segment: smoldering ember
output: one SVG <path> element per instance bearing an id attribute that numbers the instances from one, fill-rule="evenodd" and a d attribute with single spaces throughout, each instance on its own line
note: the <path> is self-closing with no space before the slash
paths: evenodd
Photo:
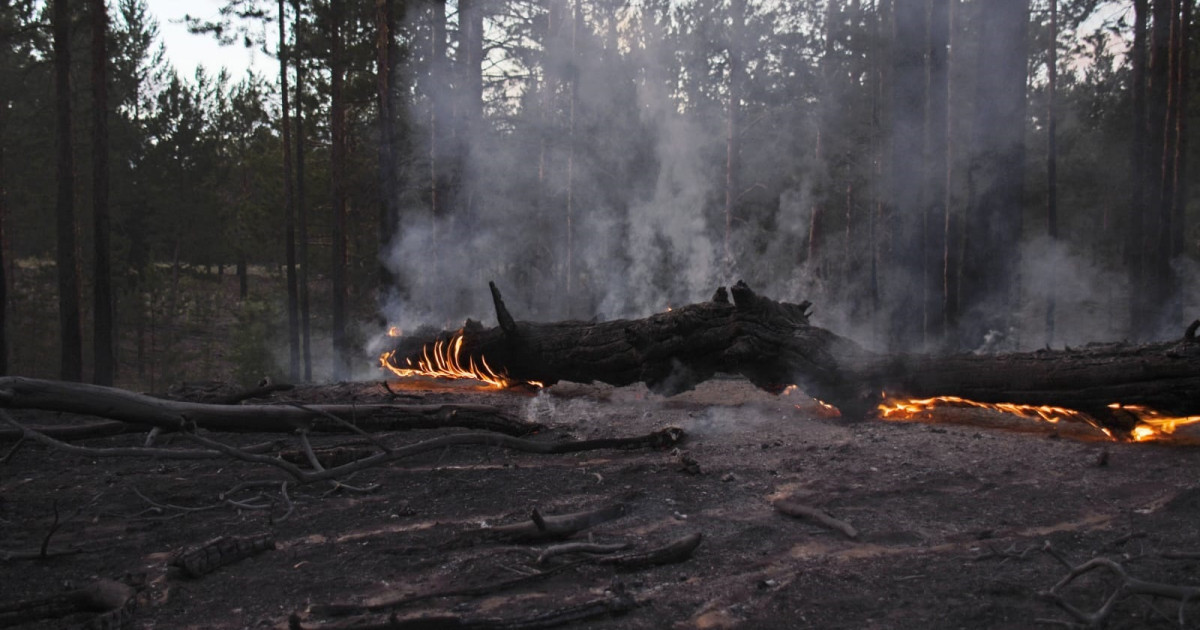
<path id="1" fill-rule="evenodd" d="M 0 628 L 701 628 L 1159 628 L 1200 626 L 1200 307 L 1197 222 L 1194 3 L 1190 0 L 627 0 L 225 0 L 210 7 L 162 0 L 15 0 L 0 9 Z M 246 67 L 179 67 L 202 44 L 242 51 Z"/>

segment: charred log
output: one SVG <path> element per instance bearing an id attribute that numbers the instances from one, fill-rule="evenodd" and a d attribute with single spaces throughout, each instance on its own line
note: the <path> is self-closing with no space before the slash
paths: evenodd
<path id="1" fill-rule="evenodd" d="M 643 381 L 654 392 L 669 395 L 688 390 L 718 373 L 739 374 L 766 391 L 776 392 L 793 383 L 812 396 L 839 408 L 849 418 L 871 415 L 884 393 L 913 397 L 956 396 L 981 402 L 1055 406 L 1077 410 L 1118 431 L 1129 431 L 1137 421 L 1126 411 L 1109 407 L 1114 403 L 1145 406 L 1172 416 L 1200 415 L 1200 346 L 1193 325 L 1179 341 L 1141 345 L 1119 344 L 1091 345 L 1085 348 L 989 355 L 971 354 L 881 354 L 869 351 L 853 341 L 809 323 L 810 302 L 784 303 L 759 296 L 741 281 L 727 293 L 719 288 L 711 300 L 638 319 L 606 322 L 569 321 L 541 323 L 514 320 L 493 283 L 491 290 L 500 326 L 491 329 L 469 320 L 463 330 L 401 339 L 388 362 L 397 367 L 416 364 L 432 341 L 446 342 L 460 333 L 462 361 L 486 362 L 512 379 L 552 384 L 559 381 L 602 382 L 621 386 Z"/>

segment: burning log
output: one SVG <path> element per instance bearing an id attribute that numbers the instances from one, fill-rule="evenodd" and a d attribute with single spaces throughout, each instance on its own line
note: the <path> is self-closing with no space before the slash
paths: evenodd
<path id="1" fill-rule="evenodd" d="M 719 372 L 740 375 L 773 394 L 794 383 L 809 395 L 838 407 L 844 416 L 895 415 L 915 411 L 886 406 L 889 400 L 938 404 L 980 404 L 1054 421 L 1061 418 L 1084 419 L 1112 435 L 1145 439 L 1172 432 L 1177 425 L 1200 420 L 1200 348 L 1194 323 L 1180 340 L 1146 345 L 1098 344 L 1083 348 L 992 355 L 966 354 L 882 354 L 869 351 L 853 341 L 809 323 L 810 302 L 791 304 L 760 297 L 741 281 L 730 290 L 720 287 L 710 301 L 677 308 L 641 319 L 604 322 L 567 321 L 547 323 L 517 321 L 509 313 L 495 284 L 490 285 L 499 326 L 490 329 L 470 319 L 462 329 L 430 336 L 400 337 L 394 348 L 381 356 L 382 365 L 398 375 L 416 372 L 446 374 L 437 366 L 466 366 L 467 375 L 484 367 L 497 387 L 517 382 L 599 381 L 618 386 L 641 382 L 664 396 L 688 390 Z"/>

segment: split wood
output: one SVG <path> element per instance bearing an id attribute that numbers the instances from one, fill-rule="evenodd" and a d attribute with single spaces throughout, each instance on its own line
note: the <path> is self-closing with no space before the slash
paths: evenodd
<path id="1" fill-rule="evenodd" d="M 1122 565 L 1106 557 L 1099 557 L 1072 568 L 1069 573 L 1047 592 L 1043 593 L 1044 597 L 1057 605 L 1081 623 L 1091 627 L 1101 626 L 1112 613 L 1117 603 L 1132 595 L 1145 595 L 1179 600 L 1178 620 L 1180 627 L 1186 627 L 1185 618 L 1186 604 L 1200 596 L 1200 587 L 1146 581 L 1130 576 Z M 1097 611 L 1087 613 L 1066 600 L 1062 591 L 1078 578 L 1096 569 L 1106 569 L 1117 577 L 1120 582 Z"/>
<path id="2" fill-rule="evenodd" d="M 778 499 L 773 504 L 774 508 L 781 513 L 791 516 L 810 520 L 827 528 L 840 532 L 850 539 L 858 538 L 858 532 L 853 526 L 846 522 L 833 517 L 824 511 L 817 508 L 802 504 L 790 499 Z"/>

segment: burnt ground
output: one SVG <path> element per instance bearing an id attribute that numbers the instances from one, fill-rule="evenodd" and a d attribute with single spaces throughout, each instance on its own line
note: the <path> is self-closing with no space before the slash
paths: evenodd
<path id="1" fill-rule="evenodd" d="M 234 498 L 252 502 L 259 491 L 277 502 L 268 512 L 219 505 L 219 495 L 241 481 L 283 479 L 275 469 L 227 460 L 192 461 L 83 457 L 25 443 L 0 469 L 0 551 L 37 549 L 58 517 L 50 549 L 80 548 L 80 553 L 44 559 L 0 559 L 0 605 L 62 593 L 100 578 L 125 578 L 143 586 L 130 628 L 285 628 L 293 612 L 310 628 L 332 619 L 314 613 L 314 606 L 338 602 L 367 602 L 461 586 L 485 585 L 545 570 L 534 561 L 546 544 L 491 543 L 463 532 L 529 520 L 532 509 L 549 516 L 623 503 L 626 513 L 575 537 L 597 543 L 627 542 L 643 550 L 698 531 L 704 538 L 689 560 L 627 571 L 584 561 L 508 589 L 414 602 L 397 610 L 401 618 L 435 613 L 511 621 L 624 592 L 639 603 L 631 612 L 572 623 L 571 628 L 1020 628 L 1061 626 L 1071 617 L 1039 595 L 1067 574 L 1045 545 L 1073 564 L 1100 556 L 1115 560 L 1137 579 L 1196 586 L 1200 559 L 1170 559 L 1163 554 L 1200 551 L 1200 450 L 1191 445 L 1115 443 L 1097 440 L 1087 427 L 1038 425 L 986 412 L 938 412 L 938 423 L 858 421 L 823 416 L 813 402 L 799 395 L 772 397 L 739 380 L 718 380 L 667 400 L 637 388 L 561 385 L 537 394 L 484 392 L 461 387 L 412 388 L 404 394 L 430 401 L 485 402 L 548 426 L 532 440 L 640 435 L 669 425 L 683 428 L 689 437 L 678 449 L 538 455 L 476 445 L 439 449 L 358 473 L 349 484 L 381 486 L 371 494 L 331 490 L 328 483 L 290 489 L 290 517 L 274 488 L 247 490 Z M 167 567 L 173 553 L 216 536 L 273 533 L 277 548 L 191 579 Z M 1178 608 L 1173 600 L 1134 595 L 1118 603 L 1107 623 L 1112 628 L 1179 627 Z M 318 402 L 383 401 L 387 394 L 377 383 L 307 388 L 287 393 L 288 399 Z M 821 509 L 857 528 L 858 539 L 775 511 L 771 501 L 784 496 Z M 1113 580 L 1091 574 L 1066 592 L 1078 606 L 1095 609 Z M 88 446 L 140 446 L 144 433 L 86 440 Z M 389 433 L 385 441 L 396 446 L 452 431 Z M 295 438 L 275 435 L 219 435 L 237 445 Z M 25 411 L 21 418 L 41 424 L 79 420 Z M 1200 603 L 1192 603 L 1183 623 L 1200 627 Z M 317 436 L 316 446 L 351 441 L 347 436 Z M 70 627 L 90 618 L 81 614 L 55 622 Z"/>

